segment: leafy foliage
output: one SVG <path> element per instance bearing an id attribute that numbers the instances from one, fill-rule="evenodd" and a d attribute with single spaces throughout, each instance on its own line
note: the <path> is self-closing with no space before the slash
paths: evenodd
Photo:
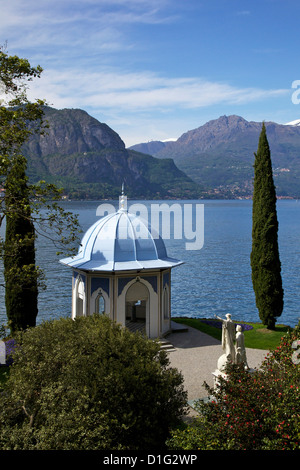
<path id="1" fill-rule="evenodd" d="M 207 386 L 207 390 L 212 398 L 209 402 L 198 402 L 199 416 L 193 424 L 172 432 L 172 437 L 168 443 L 170 448 L 181 449 L 226 450 L 300 450 L 300 402 L 299 398 L 300 384 L 299 361 L 295 359 L 294 343 L 300 344 L 300 330 L 299 325 L 282 337 L 280 345 L 269 354 L 259 369 L 250 373 L 237 365 L 228 367 L 226 379 L 221 379 L 219 385 L 214 389 Z"/>
<path id="2" fill-rule="evenodd" d="M 185 409 L 186 395 L 182 385 L 183 379 L 178 371 L 169 367 L 169 361 L 165 352 L 161 351 L 158 343 L 131 332 L 121 326 L 111 322 L 107 316 L 95 315 L 75 319 L 62 319 L 40 325 L 19 334 L 16 339 L 18 345 L 5 389 L 1 397 L 0 416 L 0 449 L 66 450 L 137 449 L 161 448 L 169 434 L 170 427 L 176 425 Z"/>

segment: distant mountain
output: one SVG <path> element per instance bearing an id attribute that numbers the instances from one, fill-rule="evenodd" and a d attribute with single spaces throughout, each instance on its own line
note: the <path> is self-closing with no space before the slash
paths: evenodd
<path id="1" fill-rule="evenodd" d="M 130 148 L 142 153 L 148 154 L 152 155 L 159 152 L 165 148 L 170 142 L 154 141 L 150 141 L 146 143 L 137 144 Z"/>
<path id="2" fill-rule="evenodd" d="M 57 109 L 45 107 L 45 119 L 48 123 L 49 127 L 45 135 L 33 135 L 24 147 L 24 152 L 28 159 L 28 174 L 30 181 L 35 182 L 42 179 L 64 188 L 65 194 L 71 198 L 94 199 L 119 197 L 121 186 L 124 181 L 127 197 L 152 199 L 165 198 L 197 198 L 201 196 L 202 190 L 200 186 L 178 169 L 172 159 L 157 158 L 125 148 L 124 143 L 116 132 L 105 124 L 100 122 L 81 109 Z"/>
<path id="3" fill-rule="evenodd" d="M 134 149 L 147 149 L 147 153 L 159 158 L 172 158 L 177 166 L 195 181 L 207 189 L 206 195 L 210 197 L 250 197 L 252 193 L 254 154 L 257 150 L 262 123 L 258 122 L 249 122 L 239 116 L 222 116 L 215 120 L 210 121 L 198 128 L 185 133 L 175 142 L 165 142 L 159 149 L 159 142 L 149 142 L 145 144 L 139 144 L 129 148 Z M 283 125 L 272 122 L 265 122 L 268 139 L 270 145 L 277 195 L 283 197 L 300 197 L 300 120 Z"/>

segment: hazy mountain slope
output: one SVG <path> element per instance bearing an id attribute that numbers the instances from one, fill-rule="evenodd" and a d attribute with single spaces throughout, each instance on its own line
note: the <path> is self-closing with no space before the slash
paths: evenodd
<path id="1" fill-rule="evenodd" d="M 251 196 L 252 188 L 254 153 L 257 149 L 259 136 L 262 124 L 257 122 L 249 122 L 238 116 L 223 116 L 218 119 L 210 121 L 199 128 L 186 132 L 175 142 L 166 143 L 157 153 L 151 149 L 151 142 L 148 143 L 148 152 L 159 158 L 173 158 L 177 166 L 197 182 L 205 186 L 209 186 L 211 195 L 217 195 L 226 197 Z M 295 125 L 282 125 L 271 122 L 265 122 L 270 146 L 274 173 L 274 177 L 278 195 L 285 196 L 300 197 L 300 127 Z"/>

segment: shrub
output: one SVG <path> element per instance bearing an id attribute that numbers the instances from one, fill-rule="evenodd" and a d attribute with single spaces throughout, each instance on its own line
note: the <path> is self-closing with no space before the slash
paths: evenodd
<path id="1" fill-rule="evenodd" d="M 299 362 L 294 360 L 292 344 L 300 339 L 299 325 L 294 329 L 281 338 L 280 345 L 267 356 L 260 369 L 250 373 L 239 366 L 232 365 L 226 370 L 227 378 L 220 381 L 219 387 L 213 389 L 206 386 L 209 395 L 213 398 L 208 402 L 198 402 L 197 407 L 200 416 L 189 426 L 172 432 L 172 437 L 168 442 L 168 447 L 179 449 L 226 450 L 300 450 L 300 404 L 299 397 L 300 387 Z"/>
<path id="2" fill-rule="evenodd" d="M 177 370 L 169 367 L 169 361 L 165 352 L 161 351 L 158 343 L 133 333 L 110 321 L 106 316 L 94 315 L 86 318 L 62 319 L 45 323 L 19 334 L 8 381 L 1 396 L 0 427 L 0 449 L 59 450 L 137 449 L 161 448 L 169 434 L 169 428 L 178 423 L 184 411 L 187 397 L 182 384 L 184 379 Z"/>

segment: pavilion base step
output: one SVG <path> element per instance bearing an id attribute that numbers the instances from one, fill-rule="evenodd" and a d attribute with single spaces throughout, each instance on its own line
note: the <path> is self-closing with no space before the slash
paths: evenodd
<path id="1" fill-rule="evenodd" d="M 173 344 L 166 340 L 162 339 L 160 340 L 159 341 L 160 345 L 160 349 L 168 352 L 175 351 L 176 349 L 173 345 Z"/>

